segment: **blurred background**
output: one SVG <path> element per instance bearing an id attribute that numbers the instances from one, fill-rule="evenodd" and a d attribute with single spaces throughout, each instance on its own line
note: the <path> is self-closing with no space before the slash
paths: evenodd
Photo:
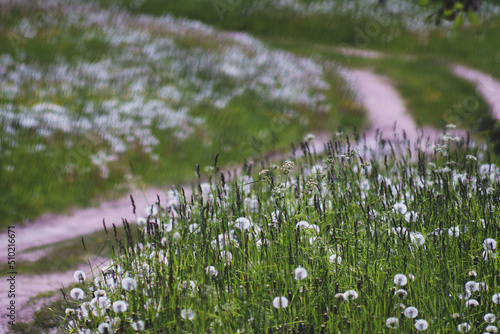
<path id="1" fill-rule="evenodd" d="M 443 7 L 440 1 L 397 0 L 392 1 L 274 0 L 38 0 L 0 0 L 0 226 L 33 220 L 47 212 L 63 212 L 73 206 L 86 206 L 122 196 L 130 189 L 183 182 L 193 178 L 198 163 L 201 170 L 210 169 L 218 152 L 219 165 L 227 165 L 257 156 L 286 149 L 309 133 L 333 133 L 339 131 L 363 131 L 371 127 L 356 89 L 342 74 L 349 69 L 365 68 L 388 77 L 403 99 L 417 125 L 441 128 L 450 122 L 465 130 L 481 129 L 481 120 L 492 119 L 491 108 L 473 83 L 457 76 L 449 64 L 461 64 L 500 79 L 500 6 L 493 1 L 469 2 L 481 7 L 464 10 L 461 4 Z"/>

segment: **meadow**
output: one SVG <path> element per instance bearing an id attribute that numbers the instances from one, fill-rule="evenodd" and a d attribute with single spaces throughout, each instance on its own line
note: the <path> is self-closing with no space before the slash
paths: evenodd
<path id="1" fill-rule="evenodd" d="M 170 192 L 166 203 L 157 203 L 134 222 L 126 223 L 124 233 L 117 237 L 113 227 L 107 226 L 107 238 L 111 241 L 111 265 L 93 272 L 93 277 L 87 277 L 80 271 L 75 272 L 75 285 L 65 290 L 64 332 L 95 333 L 377 333 L 424 331 L 442 333 L 467 332 L 496 332 L 499 310 L 497 242 L 499 235 L 498 185 L 500 169 L 489 161 L 489 151 L 448 133 L 433 147 L 424 150 L 405 144 L 380 143 L 375 149 L 341 135 L 328 143 L 325 154 L 314 154 L 303 144 L 304 157 L 292 157 L 277 164 L 262 162 L 242 166 L 240 173 L 214 171 L 201 176 L 191 190 L 179 188 Z"/>
<path id="2" fill-rule="evenodd" d="M 450 66 L 457 62 L 500 77 L 500 55 L 495 38 L 500 32 L 500 5 L 484 0 L 482 10 L 457 30 L 445 21 L 440 28 L 423 23 L 430 12 L 411 1 L 387 1 L 384 7 L 369 1 L 289 0 L 195 0 L 173 1 L 147 0 L 0 1 L 0 227 L 29 221 L 49 212 L 67 212 L 71 207 L 92 205 L 127 194 L 128 189 L 191 183 L 193 189 L 174 187 L 166 199 L 122 226 L 107 225 L 105 231 L 49 246 L 46 256 L 34 262 L 19 262 L 19 275 L 70 270 L 93 255 L 109 258 L 111 266 L 74 272 L 75 283 L 64 290 L 62 298 L 34 316 L 34 322 L 18 322 L 12 331 L 23 333 L 59 332 L 64 333 L 326 333 L 497 332 L 500 299 L 496 245 L 498 238 L 499 162 L 485 132 L 479 131 L 485 120 L 491 121 L 490 108 L 474 85 L 456 77 Z M 418 125 L 445 129 L 438 142 L 411 143 L 379 137 L 375 145 L 364 143 L 362 131 L 368 129 L 363 106 L 341 71 L 366 67 L 391 79 Z M 338 47 L 382 51 L 385 57 L 369 59 L 341 54 Z M 313 152 L 308 145 L 307 133 L 330 134 L 323 153 Z M 460 138 L 452 133 L 454 128 L 470 131 L 472 137 Z M 287 154 L 291 143 L 302 149 L 302 156 Z M 474 109 L 466 106 L 469 97 L 478 98 Z"/>

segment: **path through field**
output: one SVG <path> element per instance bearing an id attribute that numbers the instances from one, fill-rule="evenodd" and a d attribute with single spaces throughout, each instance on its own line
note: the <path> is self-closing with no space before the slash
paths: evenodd
<path id="1" fill-rule="evenodd" d="M 145 209 L 148 205 L 155 204 L 159 195 L 161 203 L 166 201 L 165 190 L 155 189 L 149 189 L 144 192 L 135 189 L 132 193 L 137 207 L 137 214 L 133 215 L 131 202 L 128 196 L 117 201 L 103 202 L 99 208 L 78 209 L 67 215 L 46 215 L 28 226 L 16 226 L 16 250 L 19 261 L 34 260 L 43 254 L 42 251 L 20 254 L 30 248 L 45 245 L 91 233 L 102 229 L 102 220 L 106 220 L 108 227 L 113 223 L 120 225 L 123 217 L 131 222 L 136 221 L 137 217 L 145 215 Z M 352 87 L 366 108 L 371 129 L 366 135 L 368 144 L 375 143 L 375 128 L 386 134 L 393 134 L 394 121 L 397 123 L 397 129 L 404 129 L 409 140 L 415 141 L 420 134 L 411 116 L 406 112 L 405 103 L 388 79 L 369 70 L 345 70 L 342 75 L 352 83 Z M 34 306 L 23 307 L 31 297 L 43 292 L 50 291 L 73 283 L 73 271 L 64 273 L 55 273 L 32 277 L 16 276 L 16 302 L 21 319 L 26 320 L 32 313 Z M 457 67 L 456 73 L 478 83 L 480 90 L 495 111 L 495 117 L 500 118 L 500 83 L 492 81 L 485 84 L 487 76 L 475 71 Z M 318 136 L 313 143 L 317 152 L 323 149 L 324 136 Z M 8 288 L 5 278 L 1 278 L 0 295 L 7 296 Z M 7 235 L 3 232 L 0 236 L 0 248 L 7 249 Z M 424 135 L 433 138 L 437 138 L 437 131 L 430 129 L 424 129 Z M 5 314 L 7 298 L 2 298 L 1 313 L 3 320 Z M 0 324 L 0 333 L 8 333 L 4 319 Z M 88 265 L 80 267 L 88 272 Z M 488 90 L 493 95 L 488 95 L 483 89 Z"/>

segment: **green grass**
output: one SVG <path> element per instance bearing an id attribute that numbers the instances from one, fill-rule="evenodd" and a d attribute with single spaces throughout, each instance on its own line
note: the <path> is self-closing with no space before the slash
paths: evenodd
<path id="1" fill-rule="evenodd" d="M 158 212 L 158 223 L 152 224 L 138 235 L 126 231 L 123 247 L 113 249 L 111 259 L 117 264 L 113 271 L 100 274 L 100 283 L 91 289 L 104 289 L 111 303 L 121 300 L 128 305 L 123 313 L 111 310 L 85 319 L 76 315 L 72 318 L 77 325 L 94 330 L 105 322 L 106 313 L 118 318 L 111 326 L 125 333 L 133 333 L 132 323 L 141 320 L 149 333 L 160 330 L 172 333 L 193 332 L 260 332 L 317 331 L 350 333 L 389 332 L 384 322 L 391 317 L 399 318 L 399 332 L 414 332 L 416 319 L 426 320 L 429 332 L 454 332 L 460 324 L 468 322 L 478 331 L 484 331 L 487 325 L 483 320 L 485 313 L 498 313 L 498 305 L 493 302 L 498 287 L 496 247 L 485 253 L 484 241 L 489 238 L 499 240 L 498 208 L 493 206 L 498 195 L 498 167 L 485 165 L 488 152 L 463 142 L 450 142 L 427 152 L 412 150 L 413 161 L 409 156 L 410 148 L 393 144 L 394 155 L 386 155 L 389 148 L 380 146 L 371 153 L 347 153 L 347 140 L 339 138 L 325 155 L 306 154 L 305 158 L 274 165 L 261 164 L 249 175 L 231 178 L 208 174 L 213 183 L 201 185 L 202 193 L 195 186 L 193 200 L 179 196 L 179 204 L 169 203 Z M 471 292 L 471 300 L 478 300 L 478 307 L 468 307 L 459 296 L 465 294 L 465 284 L 474 285 L 482 282 L 489 288 Z M 417 307 L 419 313 L 415 320 L 403 315 L 401 305 Z M 131 290 L 120 284 L 131 276 L 138 286 Z M 288 306 L 282 309 L 272 301 L 281 296 L 287 298 Z M 393 281 L 396 274 L 404 274 L 409 283 L 399 285 Z M 118 285 L 103 281 L 103 274 L 114 277 Z M 88 302 L 94 297 L 86 290 L 85 297 L 76 303 Z M 249 219 L 249 225 L 238 225 L 238 217 Z M 297 277 L 298 268 L 306 269 L 307 276 Z M 407 297 L 398 297 L 394 292 L 402 288 Z M 211 265 L 218 271 L 213 276 L 206 270 Z M 397 234 L 396 229 L 406 228 L 408 234 Z M 187 310 L 193 310 L 193 319 L 185 317 Z M 406 215 L 395 210 L 403 205 Z M 461 232 L 454 237 L 455 228 Z M 348 297 L 346 291 L 355 291 Z"/>

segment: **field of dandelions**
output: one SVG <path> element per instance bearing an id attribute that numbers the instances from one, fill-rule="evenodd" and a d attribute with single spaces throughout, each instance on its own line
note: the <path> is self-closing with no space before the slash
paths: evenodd
<path id="1" fill-rule="evenodd" d="M 327 1 L 273 0 L 228 2 L 196 0 L 176 1 L 136 0 L 38 0 L 0 1 L 0 225 L 38 217 L 45 212 L 62 211 L 73 204 L 87 204 L 108 191 L 123 192 L 131 186 L 191 180 L 198 164 L 192 189 L 171 188 L 166 202 L 159 202 L 142 212 L 136 212 L 136 221 L 124 222 L 125 236 L 115 224 L 104 225 L 111 254 L 109 266 L 74 272 L 75 285 L 63 290 L 59 333 L 410 333 L 499 332 L 500 290 L 497 255 L 500 167 L 490 148 L 469 138 L 454 137 L 452 125 L 436 144 L 415 146 L 380 138 L 374 147 L 357 134 L 349 136 L 336 129 L 364 125 L 364 112 L 338 77 L 341 61 L 314 50 L 314 56 L 271 47 L 272 39 L 293 39 L 300 48 L 316 50 L 299 38 L 338 46 L 345 40 L 354 43 L 357 24 L 365 28 L 381 12 L 368 1 Z M 386 2 L 391 21 L 384 21 L 379 36 L 371 36 L 368 48 L 388 48 L 390 52 L 440 53 L 449 60 L 466 60 L 479 68 L 495 70 L 497 47 L 486 38 L 460 39 L 458 33 L 422 25 L 427 12 L 407 0 Z M 328 129 L 332 136 L 320 155 L 309 147 L 310 135 L 301 145 L 301 153 L 275 162 L 250 156 L 286 147 L 308 133 Z M 479 15 L 498 31 L 499 5 L 486 1 Z M 413 91 L 413 96 L 451 96 L 449 86 L 431 92 Z M 397 61 L 398 71 L 428 64 Z M 453 102 L 459 104 L 467 94 L 461 92 Z M 426 110 L 441 117 L 446 110 Z M 481 50 L 472 55 L 459 48 Z M 259 40 L 269 33 L 270 43 Z"/>
<path id="2" fill-rule="evenodd" d="M 338 138 L 328 143 L 324 155 L 312 153 L 306 141 L 302 145 L 303 157 L 292 157 L 279 163 L 255 163 L 242 166 L 240 171 L 222 172 L 217 169 L 201 177 L 191 189 L 175 188 L 168 193 L 168 200 L 137 213 L 137 224 L 125 223 L 126 237 L 118 240 L 112 251 L 111 265 L 94 272 L 93 278 L 78 270 L 74 276 L 79 286 L 65 292 L 67 306 L 64 327 L 67 332 L 82 333 L 373 333 L 386 332 L 409 333 L 419 331 L 446 333 L 463 332 L 497 332 L 500 296 L 497 254 L 500 168 L 489 161 L 489 154 L 484 149 L 452 135 L 443 135 L 437 144 L 425 150 L 403 144 L 382 143 L 375 149 L 340 134 Z M 114 227 L 106 226 L 107 238 L 114 239 Z"/>

